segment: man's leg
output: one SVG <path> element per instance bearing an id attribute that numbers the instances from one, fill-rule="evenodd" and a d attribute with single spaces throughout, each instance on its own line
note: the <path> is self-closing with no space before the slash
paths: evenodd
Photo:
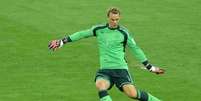
<path id="1" fill-rule="evenodd" d="M 146 92 L 138 90 L 131 84 L 125 84 L 127 85 L 123 85 L 123 90 L 125 93 L 127 95 L 131 98 L 136 99 L 140 101 L 162 101 L 157 98 Z"/>
<path id="2" fill-rule="evenodd" d="M 110 86 L 110 82 L 106 79 L 99 77 L 97 77 L 96 80 L 96 88 L 98 89 L 99 93 L 99 95 L 100 101 L 112 101 L 112 100 L 107 91 Z"/>

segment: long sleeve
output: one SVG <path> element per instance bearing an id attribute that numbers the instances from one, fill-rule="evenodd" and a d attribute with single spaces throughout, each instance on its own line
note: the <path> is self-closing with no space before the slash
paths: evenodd
<path id="1" fill-rule="evenodd" d="M 92 28 L 90 29 L 85 30 L 77 32 L 76 32 L 70 35 L 69 34 L 69 38 L 70 38 L 72 42 L 75 41 L 85 38 L 87 38 L 91 36 L 93 36 Z"/>
<path id="2" fill-rule="evenodd" d="M 147 59 L 144 53 L 138 45 L 137 47 L 137 45 L 133 38 L 129 35 L 128 36 L 127 44 L 130 49 L 132 53 L 137 59 L 138 60 L 141 62 L 143 62 L 147 60 Z"/>

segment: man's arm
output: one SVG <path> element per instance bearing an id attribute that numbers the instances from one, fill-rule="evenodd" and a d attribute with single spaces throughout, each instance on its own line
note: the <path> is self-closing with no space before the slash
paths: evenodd
<path id="1" fill-rule="evenodd" d="M 49 44 L 48 46 L 49 48 L 50 49 L 54 51 L 58 48 L 60 48 L 65 44 L 69 42 L 72 42 L 77 41 L 84 38 L 89 38 L 87 37 L 93 36 L 93 28 L 92 28 L 90 29 L 89 29 L 77 32 L 72 34 L 68 36 L 63 38 L 63 39 L 56 40 L 52 40 Z"/>
<path id="2" fill-rule="evenodd" d="M 80 31 L 73 34 L 69 35 L 67 39 L 70 39 L 67 41 L 72 42 L 85 38 L 89 38 L 87 37 L 93 36 L 93 32 L 91 31 L 94 29 L 89 29 L 81 31 Z"/>
<path id="3" fill-rule="evenodd" d="M 129 35 L 128 36 L 127 44 L 130 49 L 132 53 L 137 59 L 138 60 L 141 62 L 143 62 L 147 60 L 147 59 L 144 53 L 141 49 L 136 43 L 133 38 Z"/>
<path id="4" fill-rule="evenodd" d="M 141 48 L 138 46 L 137 45 L 133 38 L 129 35 L 128 36 L 127 44 L 129 48 L 130 48 L 133 55 L 144 65 L 146 69 L 154 73 L 159 74 L 163 74 L 165 71 L 164 70 L 154 66 L 151 64 L 149 62 Z"/>

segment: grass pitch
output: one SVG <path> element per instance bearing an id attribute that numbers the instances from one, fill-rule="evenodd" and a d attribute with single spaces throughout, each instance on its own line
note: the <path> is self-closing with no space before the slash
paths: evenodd
<path id="1" fill-rule="evenodd" d="M 201 78 L 200 74 L 201 68 L 200 56 L 201 48 L 201 36 L 200 32 L 201 20 L 201 2 L 198 0 L 162 0 L 158 1 L 152 0 L 147 1 L 143 0 L 87 0 L 85 1 L 67 0 L 2 0 L 0 2 L 0 62 L 0 101 L 98 101 L 98 98 L 94 83 L 94 75 L 99 66 L 98 55 L 98 47 L 96 42 L 96 38 L 85 39 L 65 46 L 57 52 L 50 52 L 47 48 L 48 42 L 53 39 L 57 39 L 81 30 L 89 28 L 93 25 L 106 22 L 106 9 L 111 6 L 118 6 L 122 11 L 122 15 L 121 24 L 127 27 L 133 34 L 138 44 L 144 51 L 151 62 L 156 65 L 166 69 L 167 73 L 161 77 L 140 69 L 140 63 L 136 61 L 134 57 L 127 50 L 127 55 L 130 71 L 134 78 L 136 86 L 140 89 L 145 90 L 160 98 L 165 101 L 200 101 Z M 114 88 L 109 92 L 115 101 L 133 101 Z"/>

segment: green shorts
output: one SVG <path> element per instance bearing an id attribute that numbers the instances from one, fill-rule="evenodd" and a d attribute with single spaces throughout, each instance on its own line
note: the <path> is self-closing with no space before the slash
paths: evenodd
<path id="1" fill-rule="evenodd" d="M 98 70 L 96 74 L 95 80 L 96 82 L 96 80 L 101 78 L 102 79 L 108 80 L 110 83 L 110 87 L 107 89 L 110 90 L 113 86 L 115 84 L 117 88 L 121 91 L 123 91 L 123 85 L 128 84 L 133 84 L 133 82 L 132 78 L 127 69 L 101 69 L 99 70 Z"/>

